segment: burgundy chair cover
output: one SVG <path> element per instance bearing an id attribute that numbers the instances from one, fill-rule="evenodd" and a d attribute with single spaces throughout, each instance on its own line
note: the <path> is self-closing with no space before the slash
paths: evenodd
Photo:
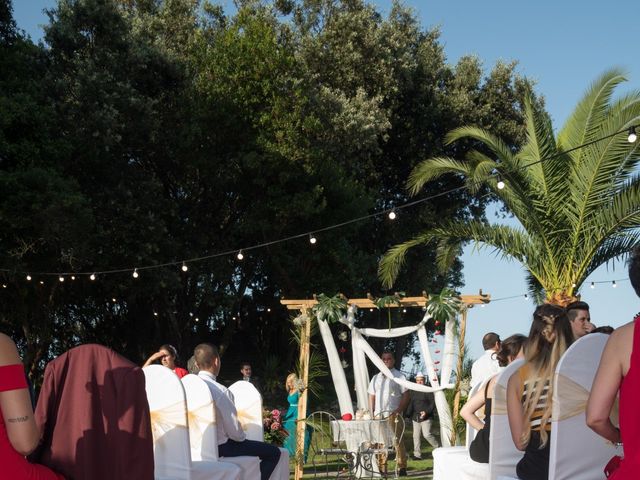
<path id="1" fill-rule="evenodd" d="M 48 364 L 35 413 L 37 423 L 44 429 L 43 442 L 36 455 L 37 460 L 61 473 L 69 480 L 107 480 L 122 479 L 153 480 L 154 473 L 153 444 L 149 412 L 145 389 L 145 379 L 141 368 L 104 346 L 91 344 L 73 348 Z"/>

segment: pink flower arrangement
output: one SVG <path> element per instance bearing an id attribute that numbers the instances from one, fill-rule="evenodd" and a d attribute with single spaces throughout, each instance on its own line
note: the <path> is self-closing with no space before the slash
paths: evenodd
<path id="1" fill-rule="evenodd" d="M 263 412 L 264 442 L 271 443 L 280 446 L 282 446 L 288 434 L 288 433 L 283 427 L 281 420 L 281 412 L 276 409 L 272 410 L 264 409 Z"/>

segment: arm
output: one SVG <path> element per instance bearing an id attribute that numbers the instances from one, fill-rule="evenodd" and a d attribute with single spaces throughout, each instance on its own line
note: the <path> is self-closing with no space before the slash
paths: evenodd
<path id="1" fill-rule="evenodd" d="M 396 414 L 401 414 L 406 408 L 409 403 L 410 398 L 409 395 L 409 390 L 407 390 L 403 393 L 399 407 L 393 412 L 391 413 Z"/>
<path id="2" fill-rule="evenodd" d="M 633 341 L 633 329 L 629 332 L 626 326 L 613 332 L 606 344 L 592 387 L 586 410 L 586 423 L 594 432 L 615 444 L 620 441 L 620 431 L 610 422 L 610 413 L 623 377 L 622 355 L 630 355 Z"/>
<path id="3" fill-rule="evenodd" d="M 507 409 L 509 424 L 513 441 L 517 449 L 523 451 L 526 449 L 526 445 L 522 441 L 522 436 L 524 429 L 524 413 L 521 401 L 521 394 L 522 384 L 519 376 L 516 371 L 509 379 L 507 389 Z"/>
<path id="4" fill-rule="evenodd" d="M 143 368 L 148 366 L 152 364 L 157 360 L 162 358 L 165 354 L 159 351 L 149 357 L 145 362 L 143 366 Z"/>
<path id="5" fill-rule="evenodd" d="M 470 425 L 476 430 L 480 430 L 484 428 L 484 424 L 474 413 L 485 404 L 484 389 L 481 388 L 467 401 L 460 411 L 460 416 Z M 485 412 L 488 416 L 491 412 Z"/>
<path id="6" fill-rule="evenodd" d="M 413 397 L 410 396 L 410 400 L 408 405 L 405 411 L 405 416 L 409 418 L 412 418 L 414 411 L 414 401 Z"/>
<path id="7" fill-rule="evenodd" d="M 369 410 L 372 418 L 373 418 L 375 410 L 375 400 L 376 396 L 373 394 L 369 394 Z"/>
<path id="8" fill-rule="evenodd" d="M 19 453 L 26 456 L 36 448 L 40 439 L 40 432 L 36 424 L 29 394 L 27 387 L 18 389 L 0 392 L 0 404 L 9 440 L 14 449 Z M 22 364 L 14 343 L 7 335 L 0 334 L 0 366 Z"/>
<path id="9" fill-rule="evenodd" d="M 221 412 L 221 418 L 225 432 L 230 439 L 240 442 L 245 440 L 246 436 L 238 420 L 237 411 L 229 392 L 228 391 L 221 395 L 218 401 L 219 403 L 219 408 Z"/>

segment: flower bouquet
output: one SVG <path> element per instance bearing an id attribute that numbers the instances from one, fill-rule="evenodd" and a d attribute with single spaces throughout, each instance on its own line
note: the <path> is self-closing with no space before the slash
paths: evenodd
<path id="1" fill-rule="evenodd" d="M 263 409 L 263 420 L 264 440 L 265 442 L 279 446 L 283 445 L 286 438 L 289 434 L 283 427 L 281 419 L 281 412 L 276 409 L 273 410 Z"/>

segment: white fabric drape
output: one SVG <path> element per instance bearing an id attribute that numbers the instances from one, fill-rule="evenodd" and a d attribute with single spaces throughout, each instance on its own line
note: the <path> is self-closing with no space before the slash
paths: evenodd
<path id="1" fill-rule="evenodd" d="M 330 328 L 326 321 L 318 319 L 319 328 L 323 341 L 329 362 L 330 369 L 336 392 L 338 399 L 341 415 L 348 413 L 352 415 L 354 414 L 352 401 L 345 375 L 335 344 Z"/>

